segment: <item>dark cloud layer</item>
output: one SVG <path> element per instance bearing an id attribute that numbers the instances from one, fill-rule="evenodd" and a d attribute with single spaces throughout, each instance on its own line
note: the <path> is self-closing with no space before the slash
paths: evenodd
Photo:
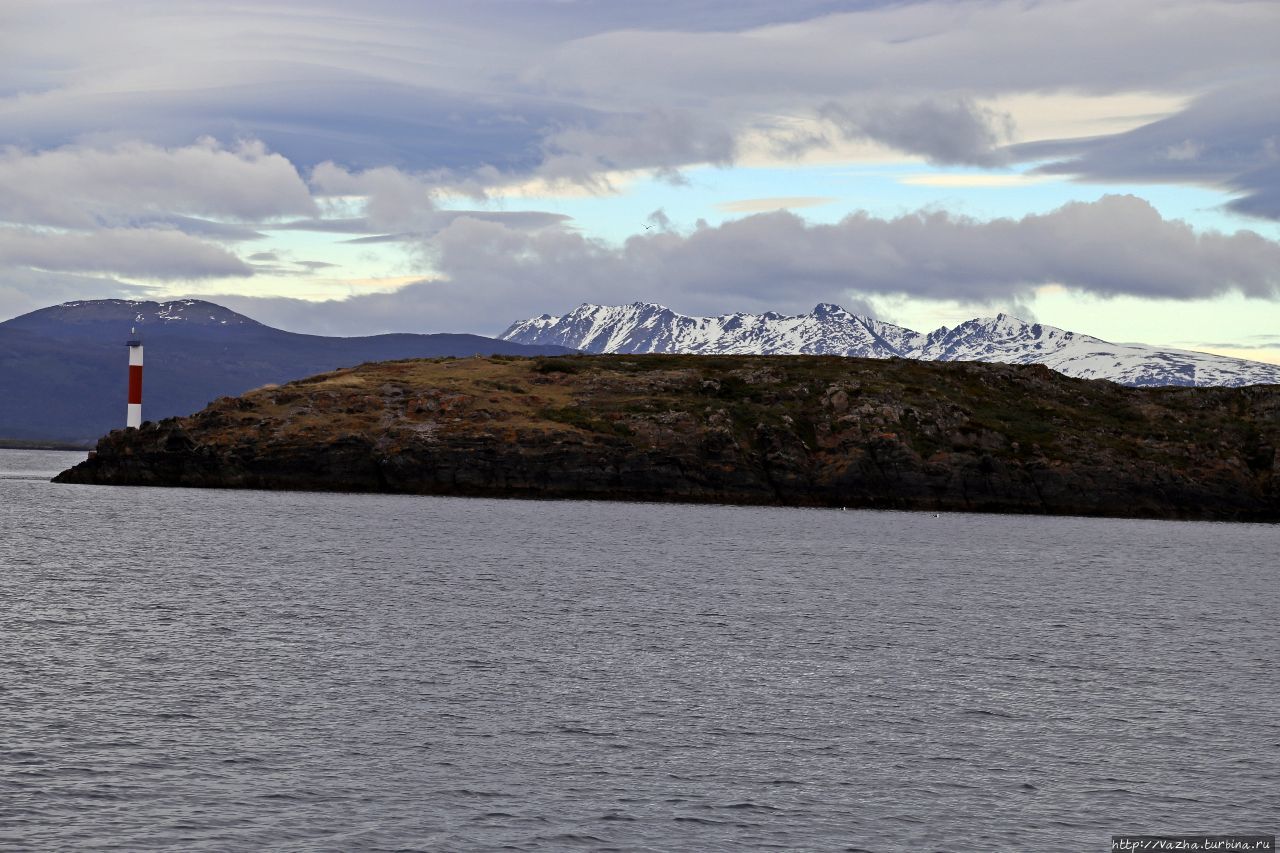
<path id="1" fill-rule="evenodd" d="M 111 274 L 142 279 L 183 280 L 252 275 L 254 269 L 227 250 L 177 231 L 153 231 L 134 229 L 102 229 L 86 233 L 52 233 L 20 228 L 0 228 L 0 269 L 9 266 L 47 271 Z"/>
<path id="2" fill-rule="evenodd" d="M 364 234 L 369 236 L 347 241 L 364 243 L 402 241 L 424 238 L 446 227 L 455 220 L 462 217 L 502 223 L 509 227 L 519 229 L 536 229 L 565 223 L 571 219 L 567 215 L 540 211 L 510 211 L 451 209 L 446 210 L 432 209 L 426 217 L 427 228 L 421 231 L 386 234 L 368 217 L 333 219 L 290 220 L 271 226 L 275 230 L 293 230 L 348 234 Z M 401 220 L 382 223 L 387 225 L 408 224 Z"/>
<path id="3" fill-rule="evenodd" d="M 614 0 L 576 0 L 570 3 L 540 0 L 470 0 L 468 14 L 501 16 L 510 24 L 536 28 L 579 37 L 601 32 L 638 29 L 690 32 L 736 31 L 774 24 L 795 23 L 833 14 L 903 5 L 903 0 L 790 0 L 782 4 L 774 0 L 647 0 L 641 3 L 618 2 Z"/>
<path id="4" fill-rule="evenodd" d="M 919 213 L 888 220 L 857 213 L 833 225 L 815 225 L 787 212 L 761 214 L 682 234 L 663 232 L 633 237 L 617 248 L 559 228 L 520 232 L 495 222 L 459 218 L 428 245 L 443 277 L 409 286 L 394 293 L 360 296 L 343 302 L 305 303 L 294 300 L 231 300 L 252 315 L 289 328 L 327 333 L 343 328 L 370 332 L 403 329 L 406 318 L 417 317 L 423 331 L 457 329 L 496 333 L 517 318 L 565 310 L 583 301 L 614 304 L 637 300 L 658 301 L 690 314 L 715 314 L 737 310 L 803 311 L 822 301 L 844 302 L 881 296 L 904 296 L 1003 307 L 1025 304 L 1039 285 L 1058 284 L 1094 295 L 1197 299 L 1232 293 L 1275 299 L 1280 292 L 1280 245 L 1247 231 L 1234 234 L 1198 233 L 1184 222 L 1164 219 L 1149 203 L 1132 196 L 1105 196 L 1092 203 L 1071 203 L 1049 213 L 984 222 L 940 213 Z"/>

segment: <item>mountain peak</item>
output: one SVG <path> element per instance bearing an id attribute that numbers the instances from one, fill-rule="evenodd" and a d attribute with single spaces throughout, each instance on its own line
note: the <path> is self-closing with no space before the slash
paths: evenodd
<path id="1" fill-rule="evenodd" d="M 522 342 L 555 343 L 593 353 L 636 353 L 681 352 L 713 354 L 749 353 L 838 354 L 885 358 L 898 355 L 903 342 L 919 337 L 916 332 L 887 324 L 870 327 L 834 303 L 819 303 L 812 313 L 786 316 L 772 312 L 759 315 L 739 312 L 710 317 L 695 317 L 679 314 L 660 304 L 636 302 L 619 306 L 582 306 L 570 315 L 549 321 L 537 318 L 516 322 L 499 339 Z"/>
<path id="2" fill-rule="evenodd" d="M 1204 354 L 1165 350 L 1139 345 L 1120 345 L 1039 323 L 1033 324 L 1005 312 L 989 317 L 971 319 L 952 328 L 942 327 L 926 336 L 905 327 L 852 315 L 833 303 L 819 303 L 810 314 L 787 316 L 771 312 L 758 315 L 739 313 L 710 317 L 690 317 L 651 303 L 637 302 L 622 306 L 585 306 L 573 315 L 557 318 L 535 318 L 514 323 L 500 338 L 524 344 L 555 344 L 594 353 L 784 354 L 823 354 L 876 358 L 900 357 L 927 360 L 1042 364 L 1073 377 L 1110 380 L 1127 385 L 1239 385 L 1280 382 L 1280 366 Z"/>
<path id="3" fill-rule="evenodd" d="M 977 318 L 975 321 L 986 325 L 1005 325 L 1022 326 L 1031 325 L 1026 321 L 1013 315 L 1003 312 L 999 312 L 993 317 Z"/>

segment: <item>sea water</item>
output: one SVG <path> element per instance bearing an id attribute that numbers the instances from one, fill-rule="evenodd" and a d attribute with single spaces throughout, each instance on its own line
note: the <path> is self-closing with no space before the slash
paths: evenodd
<path id="1" fill-rule="evenodd" d="M 1260 525 L 591 502 L 549 502 L 53 485 L 46 478 L 83 455 L 0 450 L 0 848 L 22 850 L 630 850 L 1105 851 L 1113 833 L 1274 832 L 1280 823 L 1280 643 L 1276 629 L 1280 527 Z"/>

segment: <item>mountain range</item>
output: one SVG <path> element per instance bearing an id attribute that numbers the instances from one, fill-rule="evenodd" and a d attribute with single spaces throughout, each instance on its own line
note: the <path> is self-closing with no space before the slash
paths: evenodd
<path id="1" fill-rule="evenodd" d="M 1070 376 L 1107 379 L 1130 386 L 1280 384 L 1280 366 L 1201 353 L 1108 342 L 1089 336 L 1001 315 L 923 334 L 822 303 L 809 314 L 786 316 L 776 313 L 689 317 L 648 302 L 619 306 L 584 305 L 561 317 L 546 315 L 515 323 L 498 340 L 467 334 L 391 334 L 363 337 L 329 337 L 291 333 L 268 326 L 216 304 L 200 300 L 169 301 L 97 300 L 64 303 L 0 323 L 0 439 L 87 443 L 123 424 L 127 375 L 124 343 L 136 327 L 146 347 L 143 417 L 152 420 L 195 412 L 212 400 L 346 366 L 403 358 L 502 354 L 532 356 L 572 353 L 830 354 L 860 357 L 1043 364 Z"/>
<path id="2" fill-rule="evenodd" d="M 807 315 L 733 313 L 716 317 L 688 317 L 657 304 L 638 302 L 620 306 L 585 304 L 562 316 L 543 315 L 512 324 L 498 339 L 530 345 L 556 345 L 590 353 L 791 354 L 821 354 L 876 358 L 1040 364 L 1072 377 L 1109 380 L 1128 386 L 1234 386 L 1280 383 L 1280 366 L 1198 352 L 1108 342 L 1095 337 L 1001 314 L 995 317 L 972 319 L 953 328 L 943 327 L 926 334 L 878 320 L 849 313 L 835 304 L 819 304 Z"/>
<path id="3" fill-rule="evenodd" d="M 0 324 L 0 438 L 87 444 L 108 431 L 124 425 L 127 375 L 126 341 L 135 327 L 145 346 L 143 416 L 149 420 L 194 412 L 220 396 L 235 395 L 269 383 L 281 383 L 345 366 L 401 358 L 503 354 L 518 355 L 560 354 L 570 351 L 558 346 L 526 345 L 467 334 L 390 334 L 367 337 L 331 337 L 297 334 L 272 328 L 221 306 L 201 300 L 155 301 L 100 300 L 73 302 L 38 310 Z"/>

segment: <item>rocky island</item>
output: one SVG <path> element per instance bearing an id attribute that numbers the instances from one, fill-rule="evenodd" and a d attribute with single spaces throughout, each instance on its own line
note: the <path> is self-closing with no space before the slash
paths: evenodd
<path id="1" fill-rule="evenodd" d="M 89 459 L 57 476 L 61 483 L 354 491 L 503 497 L 647 500 L 1267 521 L 1280 521 L 1280 385 L 1233 388 L 1128 388 L 1106 381 L 1069 378 L 1042 366 L 809 356 L 598 355 L 414 360 L 371 363 L 217 400 L 196 414 L 113 432 L 101 439 Z"/>

